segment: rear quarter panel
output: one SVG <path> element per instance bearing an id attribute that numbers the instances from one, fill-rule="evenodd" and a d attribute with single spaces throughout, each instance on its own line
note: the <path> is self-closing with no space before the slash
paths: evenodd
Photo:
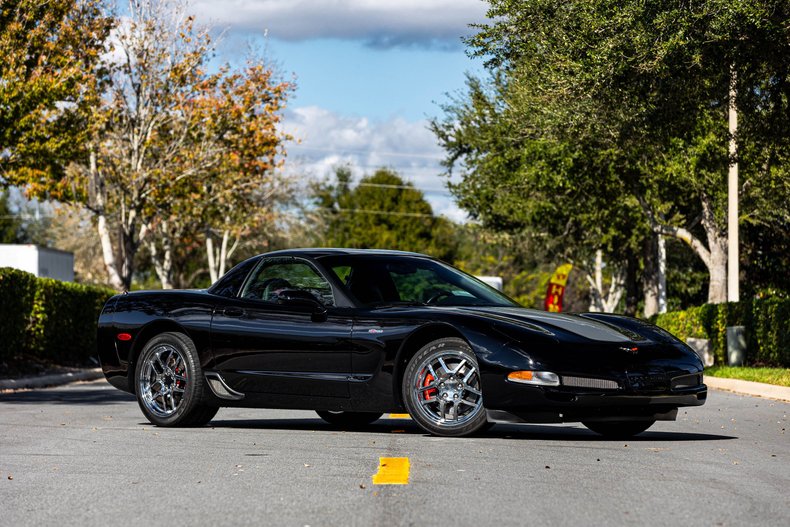
<path id="1" fill-rule="evenodd" d="M 133 376 L 137 358 L 148 340 L 161 332 L 178 332 L 186 334 L 195 344 L 202 367 L 209 365 L 212 359 L 210 349 L 210 327 L 214 297 L 204 291 L 158 291 L 154 292 L 138 292 L 114 296 L 108 301 L 100 316 L 98 326 L 98 351 L 104 374 L 111 385 L 134 394 Z M 120 340 L 117 335 L 125 333 L 131 335 L 131 340 Z"/>

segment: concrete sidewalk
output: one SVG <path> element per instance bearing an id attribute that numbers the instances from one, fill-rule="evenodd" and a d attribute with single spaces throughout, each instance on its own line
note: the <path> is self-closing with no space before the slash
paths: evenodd
<path id="1" fill-rule="evenodd" d="M 705 384 L 710 388 L 718 390 L 723 390 L 745 395 L 755 396 L 783 401 L 790 402 L 790 387 L 779 386 L 763 383 L 734 379 L 713 377 L 706 375 L 704 379 Z"/>
<path id="2" fill-rule="evenodd" d="M 80 381 L 87 381 L 99 379 L 103 377 L 102 368 L 94 368 L 71 372 L 36 376 L 26 377 L 15 379 L 8 379 L 0 380 L 0 390 L 7 390 L 30 389 L 62 385 Z"/>

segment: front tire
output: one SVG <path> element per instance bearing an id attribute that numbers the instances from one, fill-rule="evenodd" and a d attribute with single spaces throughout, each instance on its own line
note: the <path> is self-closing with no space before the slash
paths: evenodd
<path id="1" fill-rule="evenodd" d="M 410 360 L 405 371 L 402 384 L 402 393 L 404 402 L 409 414 L 423 429 L 432 434 L 440 436 L 465 436 L 481 430 L 487 423 L 482 391 L 480 371 L 476 357 L 467 343 L 459 338 L 443 338 L 431 342 L 419 350 Z"/>
<path id="2" fill-rule="evenodd" d="M 206 425 L 216 414 L 219 408 L 203 404 L 205 389 L 205 384 L 196 349 L 191 339 L 182 333 L 168 332 L 153 337 L 145 346 L 139 357 L 135 370 L 135 384 L 138 403 L 146 418 L 153 424 L 164 427 L 195 426 Z"/>
<path id="3" fill-rule="evenodd" d="M 609 422 L 583 422 L 582 424 L 589 429 L 605 437 L 613 439 L 627 439 L 645 431 L 655 423 L 655 420 L 647 421 L 631 421 Z"/>
<path id="4" fill-rule="evenodd" d="M 352 428 L 363 427 L 372 423 L 379 419 L 383 415 L 382 413 L 364 412 L 330 411 L 317 411 L 316 413 L 326 422 L 333 425 L 346 428 Z"/>

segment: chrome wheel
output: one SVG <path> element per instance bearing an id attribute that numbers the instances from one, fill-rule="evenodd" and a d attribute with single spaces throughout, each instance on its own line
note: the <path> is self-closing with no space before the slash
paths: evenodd
<path id="1" fill-rule="evenodd" d="M 148 411 L 158 417 L 169 417 L 175 413 L 183 400 L 188 382 L 186 363 L 182 354 L 177 348 L 169 344 L 160 344 L 150 350 L 144 358 L 138 387 L 142 402 Z"/>
<path id="2" fill-rule="evenodd" d="M 439 426 L 458 426 L 473 420 L 483 409 L 483 405 L 479 371 L 477 365 L 461 352 L 448 350 L 428 355 L 418 366 L 412 382 L 413 400 L 418 402 L 417 407 L 422 416 L 432 423 Z"/>

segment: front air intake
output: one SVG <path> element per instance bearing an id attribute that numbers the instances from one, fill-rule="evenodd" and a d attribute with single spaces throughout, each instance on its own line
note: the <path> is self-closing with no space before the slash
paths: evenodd
<path id="1" fill-rule="evenodd" d="M 615 381 L 606 379 L 591 378 L 570 376 L 562 376 L 562 385 L 570 387 L 586 388 L 606 390 L 616 390 L 620 388 L 619 384 Z"/>

